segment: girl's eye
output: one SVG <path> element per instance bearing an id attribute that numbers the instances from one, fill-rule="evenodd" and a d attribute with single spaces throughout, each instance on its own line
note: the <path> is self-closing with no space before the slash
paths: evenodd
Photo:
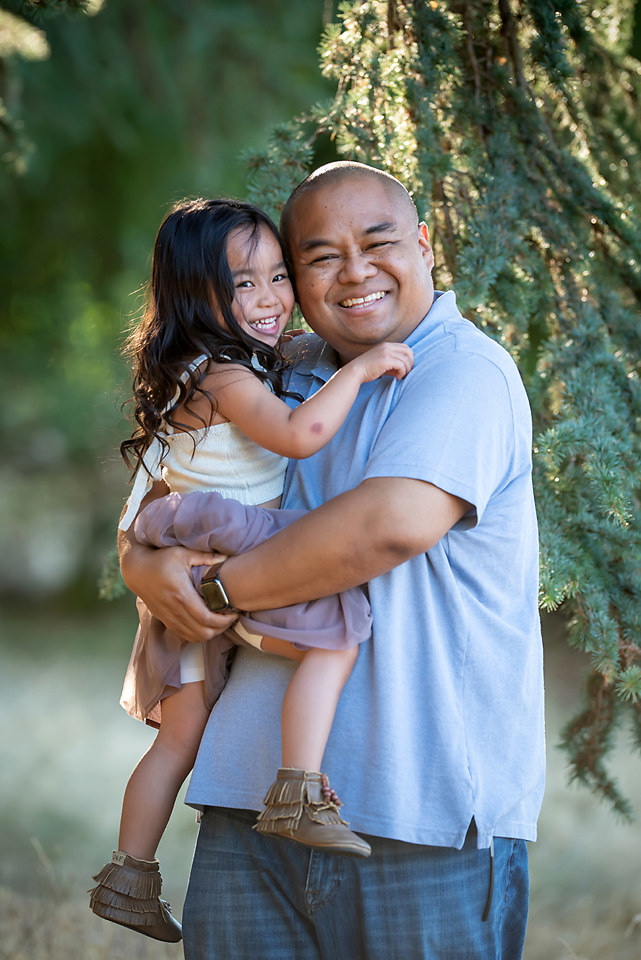
<path id="1" fill-rule="evenodd" d="M 250 280 L 244 280 L 246 281 L 241 281 L 236 284 L 236 289 L 246 289 L 251 288 L 252 284 Z"/>
<path id="2" fill-rule="evenodd" d="M 287 273 L 279 273 L 273 278 L 275 283 L 276 282 L 290 279 Z"/>

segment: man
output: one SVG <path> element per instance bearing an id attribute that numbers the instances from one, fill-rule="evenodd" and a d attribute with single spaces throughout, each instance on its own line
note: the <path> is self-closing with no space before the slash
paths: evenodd
<path id="1" fill-rule="evenodd" d="M 527 840 L 534 840 L 544 778 L 541 646 L 537 607 L 537 535 L 531 483 L 531 424 L 527 400 L 515 366 L 505 351 L 460 316 L 453 293 L 434 294 L 428 232 L 399 181 L 361 164 L 336 163 L 317 170 L 291 195 L 280 223 L 301 309 L 317 335 L 300 343 L 288 388 L 307 397 L 343 363 L 381 341 L 406 342 L 415 352 L 415 369 L 401 382 L 385 380 L 365 385 L 339 435 L 318 455 L 290 467 L 282 506 L 308 508 L 308 515 L 250 553 L 227 560 L 218 575 L 237 609 L 259 609 L 296 603 L 367 582 L 375 627 L 372 641 L 362 646 L 355 669 L 341 698 L 323 764 L 350 812 L 352 829 L 368 835 L 372 858 L 359 862 L 257 835 L 250 829 L 278 755 L 277 736 L 281 699 L 293 666 L 253 651 L 239 650 L 227 688 L 212 714 L 190 785 L 187 801 L 205 808 L 184 913 L 185 956 L 190 960 L 260 957 L 264 960 L 389 960 L 393 958 L 520 958 L 527 914 Z M 188 565 L 204 558 L 187 550 L 148 552 L 129 544 L 122 555 L 125 578 L 158 617 L 187 639 L 203 640 L 230 621 L 206 611 L 187 578 Z"/>

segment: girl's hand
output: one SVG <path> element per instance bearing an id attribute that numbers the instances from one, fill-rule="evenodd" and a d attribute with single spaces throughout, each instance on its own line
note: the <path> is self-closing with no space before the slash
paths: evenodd
<path id="1" fill-rule="evenodd" d="M 303 328 L 294 328 L 283 333 L 280 338 L 280 344 L 284 344 L 290 342 L 294 338 L 301 335 L 308 333 L 308 331 Z"/>
<path id="2" fill-rule="evenodd" d="M 384 342 L 379 344 L 348 363 L 343 369 L 354 368 L 359 372 L 362 384 L 379 378 L 385 375 L 393 376 L 399 380 L 405 377 L 411 370 L 414 364 L 413 350 L 403 343 Z"/>

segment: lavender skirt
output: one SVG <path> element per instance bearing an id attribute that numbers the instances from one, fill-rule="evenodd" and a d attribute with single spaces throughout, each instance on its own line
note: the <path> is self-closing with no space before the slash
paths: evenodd
<path id="1" fill-rule="evenodd" d="M 244 505 L 213 492 L 172 493 L 151 503 L 137 517 L 134 528 L 136 539 L 146 545 L 161 547 L 182 545 L 194 549 L 231 555 L 246 552 L 304 515 L 305 511 L 273 509 Z M 241 613 L 239 620 L 249 632 L 285 640 L 300 648 L 349 649 L 368 639 L 371 635 L 372 621 L 368 601 L 359 587 L 338 594 L 282 608 Z M 180 690 L 180 657 L 187 643 L 151 614 L 143 602 L 137 599 L 140 622 L 124 684 L 121 703 L 130 715 L 155 726 L 160 725 L 161 699 Z M 230 661 L 236 647 L 245 643 L 230 630 L 202 644 L 205 668 L 204 694 L 207 706 L 211 709 L 220 695 L 228 677 Z M 197 590 L 206 567 L 193 567 L 192 576 Z"/>

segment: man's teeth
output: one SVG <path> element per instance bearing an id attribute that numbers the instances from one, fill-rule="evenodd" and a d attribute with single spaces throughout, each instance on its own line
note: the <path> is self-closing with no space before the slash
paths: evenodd
<path id="1" fill-rule="evenodd" d="M 376 292 L 365 297 L 349 299 L 340 302 L 341 307 L 349 307 L 373 302 L 381 299 L 386 295 L 386 291 Z"/>

